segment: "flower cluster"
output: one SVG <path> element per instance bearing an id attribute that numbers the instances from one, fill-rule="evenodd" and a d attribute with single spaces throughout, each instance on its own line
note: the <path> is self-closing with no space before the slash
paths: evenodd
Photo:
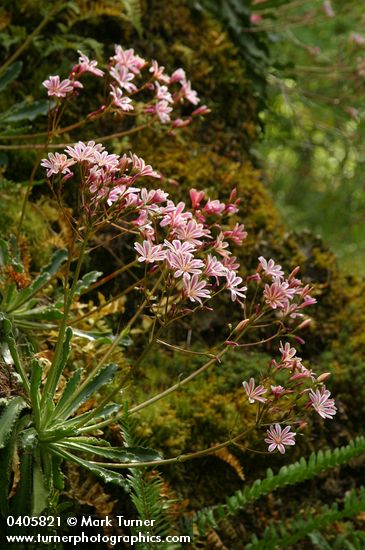
<path id="1" fill-rule="evenodd" d="M 285 422 L 285 414 L 291 417 L 298 413 L 298 425 L 304 422 L 299 416 L 309 409 L 313 409 L 324 419 L 333 417 L 337 411 L 334 400 L 330 397 L 330 393 L 322 383 L 329 375 L 328 372 L 317 377 L 311 369 L 307 369 L 302 363 L 302 359 L 298 357 L 296 349 L 287 342 L 284 345 L 281 341 L 279 349 L 281 356 L 280 361 L 272 361 L 270 367 L 275 372 L 281 372 L 287 379 L 285 386 L 276 386 L 270 385 L 271 376 L 266 377 L 262 384 L 256 386 L 254 378 L 243 382 L 243 387 L 250 404 L 257 402 L 262 404 L 262 416 L 281 412 L 281 423 Z M 281 453 L 285 453 L 285 445 L 295 445 L 295 433 L 290 431 L 291 426 L 282 429 L 278 422 L 267 430 L 267 437 L 266 441 L 269 445 L 268 452 L 272 452 L 277 448 Z M 285 403 L 280 404 L 284 399 Z"/>
<path id="2" fill-rule="evenodd" d="M 47 177 L 54 181 L 54 176 L 64 176 L 61 181 L 64 182 L 74 177 L 77 168 L 77 174 L 81 174 L 79 185 L 82 206 L 85 216 L 90 220 L 108 207 L 111 214 L 117 215 L 129 207 L 134 207 L 141 202 L 140 194 L 141 190 L 133 186 L 142 177 L 161 178 L 159 174 L 141 158 L 134 154 L 120 156 L 115 154 L 110 154 L 103 146 L 92 141 L 85 143 L 81 141 L 65 148 L 64 153 L 49 153 L 47 158 L 42 160 L 41 165 L 47 169 Z M 149 192 L 143 191 L 143 195 L 147 204 L 151 206 L 166 199 L 167 194 L 162 191 L 158 190 Z"/>
<path id="3" fill-rule="evenodd" d="M 83 85 L 79 80 L 86 72 L 100 78 L 106 77 L 109 90 L 109 98 L 102 107 L 103 111 L 111 109 L 122 114 L 144 114 L 157 119 L 163 124 L 170 124 L 175 128 L 186 126 L 191 123 L 192 117 L 209 113 L 211 111 L 205 106 L 197 107 L 200 101 L 197 92 L 191 88 L 191 84 L 182 68 L 177 69 L 169 77 L 163 66 L 159 66 L 156 60 L 148 62 L 135 53 L 133 49 L 123 49 L 119 44 L 115 48 L 115 55 L 110 58 L 107 73 L 97 67 L 97 61 L 91 60 L 79 50 L 79 62 L 73 67 L 68 77 L 62 81 L 58 75 L 51 76 L 43 82 L 49 96 L 63 99 L 74 95 Z M 179 106 L 185 102 L 192 104 L 195 108 L 190 116 L 182 118 L 178 115 L 174 116 Z M 143 100 L 136 102 L 136 95 L 143 93 Z"/>
<path id="4" fill-rule="evenodd" d="M 179 291 L 182 297 L 201 305 L 221 288 L 229 291 L 233 302 L 245 297 L 246 287 L 237 272 L 239 265 L 229 249 L 230 243 L 241 244 L 246 236 L 243 224 L 236 224 L 225 231 L 222 223 L 238 210 L 236 192 L 232 192 L 227 203 L 205 197 L 205 193 L 191 189 L 192 208 L 189 210 L 184 202 L 174 203 L 162 189 L 149 189 L 136 186 L 142 177 L 160 178 L 159 174 L 141 158 L 134 154 L 120 156 L 108 153 L 101 144 L 91 141 L 87 143 L 80 142 L 65 149 L 64 153 L 51 153 L 41 163 L 47 171 L 47 178 L 61 177 L 62 182 L 74 178 L 76 174 L 82 174 L 79 186 L 83 211 L 88 223 L 94 223 L 102 215 L 126 220 L 142 237 L 144 241 L 135 243 L 139 262 L 149 264 L 160 264 L 161 269 L 171 274 L 175 290 Z"/>
<path id="5" fill-rule="evenodd" d="M 203 300 L 208 300 L 221 289 L 229 289 L 232 302 L 245 297 L 246 286 L 242 285 L 243 279 L 236 274 L 239 265 L 229 248 L 231 242 L 241 245 L 246 236 L 243 225 L 236 224 L 232 229 L 224 231 L 221 224 L 223 219 L 236 211 L 237 205 L 231 202 L 236 193 L 232 193 L 227 204 L 205 197 L 205 193 L 191 189 L 190 194 L 193 208 L 189 210 L 184 202 L 175 203 L 168 199 L 164 205 L 152 208 L 145 204 L 140 204 L 140 218 L 145 224 L 140 226 L 145 236 L 143 243 L 135 243 L 135 248 L 139 256 L 139 262 L 160 263 L 161 268 L 172 275 L 171 285 L 182 291 L 182 296 L 201 305 Z M 160 237 L 159 232 L 154 231 L 155 226 L 165 230 L 165 237 L 162 243 L 154 246 L 152 243 Z"/>
<path id="6" fill-rule="evenodd" d="M 103 78 L 104 72 L 97 68 L 97 62 L 94 60 L 90 61 L 88 57 L 79 51 L 80 56 L 78 64 L 74 66 L 68 78 L 61 81 L 59 75 L 51 76 L 43 82 L 43 86 L 47 89 L 48 96 L 54 96 L 58 98 L 64 98 L 71 95 L 79 88 L 83 88 L 83 84 L 77 80 L 82 74 L 87 73 L 93 74 L 95 76 Z"/>
<path id="7" fill-rule="evenodd" d="M 316 299 L 311 296 L 313 288 L 308 285 L 303 285 L 302 281 L 295 277 L 299 270 L 299 267 L 294 269 L 286 279 L 284 273 L 280 265 L 276 264 L 271 258 L 268 262 L 264 257 L 259 257 L 259 266 L 256 275 L 256 279 L 263 278 L 265 282 L 263 294 L 265 302 L 271 309 L 276 310 L 280 313 L 282 317 L 289 317 L 294 318 L 303 316 L 303 309 L 316 303 Z"/>

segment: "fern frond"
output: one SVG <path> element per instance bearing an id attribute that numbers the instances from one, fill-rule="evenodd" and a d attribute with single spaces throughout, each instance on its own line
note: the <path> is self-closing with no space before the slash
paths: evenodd
<path id="1" fill-rule="evenodd" d="M 130 23 L 137 31 L 140 36 L 142 33 L 142 4 L 141 0 L 77 0 L 76 4 L 77 9 L 69 12 L 66 20 L 68 28 L 70 29 L 77 23 L 97 17 L 105 16 L 109 17 L 122 19 Z"/>
<path id="2" fill-rule="evenodd" d="M 243 481 L 245 477 L 243 471 L 243 469 L 237 457 L 235 456 L 230 452 L 229 452 L 227 448 L 223 448 L 218 450 L 213 453 L 212 454 L 229 465 L 236 473 L 239 478 Z"/>
<path id="3" fill-rule="evenodd" d="M 209 525 L 216 529 L 220 520 L 234 514 L 245 507 L 249 503 L 256 500 L 272 491 L 278 489 L 287 485 L 299 483 L 312 478 L 323 472 L 341 465 L 365 453 L 365 437 L 358 437 L 345 447 L 337 448 L 333 450 L 321 451 L 312 454 L 307 461 L 303 458 L 299 461 L 287 466 L 283 466 L 275 476 L 271 469 L 268 469 L 266 478 L 262 480 L 258 479 L 250 486 L 236 492 L 232 496 L 227 498 L 225 503 L 203 509 L 195 514 L 192 522 L 197 523 L 200 533 L 204 535 L 206 526 Z"/>
<path id="4" fill-rule="evenodd" d="M 172 534 L 171 514 L 169 517 L 169 511 L 172 501 L 166 497 L 166 487 L 160 473 L 155 470 L 151 471 L 146 468 L 136 469 L 138 468 L 131 469 L 127 477 L 131 490 L 131 498 L 139 517 L 143 522 L 147 520 L 151 523 L 148 529 L 149 533 L 157 536 L 165 537 Z M 134 427 L 130 419 L 125 417 L 122 424 L 124 439 L 127 446 L 137 446 L 141 444 L 140 439 L 134 437 Z M 140 550 L 148 550 L 153 547 L 148 543 L 140 543 Z M 161 542 L 161 548 L 167 550 L 173 550 L 175 546 L 170 543 L 166 546 Z M 141 528 L 137 528 L 131 527 L 132 535 L 137 535 Z"/>
<path id="5" fill-rule="evenodd" d="M 123 18 L 130 22 L 137 31 L 140 36 L 142 35 L 142 9 L 141 0 L 121 0 L 124 8 L 125 14 L 123 14 Z"/>
<path id="6" fill-rule="evenodd" d="M 322 529 L 333 522 L 352 517 L 365 509 L 365 488 L 361 487 L 358 491 L 352 491 L 346 495 L 343 507 L 340 511 L 336 502 L 332 507 L 325 506 L 322 508 L 321 513 L 315 516 L 308 514 L 306 520 L 303 520 L 303 514 L 302 512 L 292 519 L 288 531 L 281 522 L 279 529 L 273 524 L 266 528 L 263 536 L 259 541 L 255 535 L 250 544 L 246 545 L 246 550 L 274 550 L 278 548 L 287 548 L 299 541 L 307 537 L 309 534 Z"/>
<path id="7" fill-rule="evenodd" d="M 218 534 L 214 529 L 210 528 L 207 534 L 207 543 L 209 544 L 209 548 L 212 550 L 228 550 L 228 549 L 224 544 L 220 538 Z"/>
<path id="8" fill-rule="evenodd" d="M 309 538 L 311 542 L 314 547 L 320 550 L 362 550 L 365 546 L 365 532 L 351 529 L 351 531 L 347 531 L 336 535 L 334 539 L 332 536 L 329 544 L 326 539 L 320 532 L 316 531 L 309 534 Z"/>

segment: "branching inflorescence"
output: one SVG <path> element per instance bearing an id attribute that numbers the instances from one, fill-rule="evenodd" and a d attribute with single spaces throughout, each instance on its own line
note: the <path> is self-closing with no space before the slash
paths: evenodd
<path id="1" fill-rule="evenodd" d="M 195 310 L 207 308 L 218 294 L 228 292 L 231 300 L 244 312 L 244 319 L 232 330 L 225 342 L 220 357 L 228 347 L 246 347 L 241 341 L 247 331 L 263 326 L 275 326 L 276 332 L 266 340 L 257 340 L 256 344 L 286 336 L 303 342 L 296 332 L 308 325 L 309 319 L 304 316 L 305 309 L 317 301 L 310 295 L 313 289 L 297 278 L 298 266 L 286 278 L 282 266 L 260 256 L 256 271 L 243 278 L 237 258 L 233 254 L 232 247 L 241 246 L 247 235 L 243 225 L 233 220 L 240 207 L 235 188 L 226 202 L 208 197 L 204 191 L 190 189 L 190 206 L 183 202 L 175 203 L 164 189 L 140 185 L 150 178 L 163 181 L 161 175 L 141 158 L 132 153 L 119 155 L 109 153 L 101 143 L 80 141 L 65 148 L 63 153 L 50 153 L 42 162 L 56 197 L 60 200 L 65 184 L 77 190 L 80 216 L 76 229 L 79 238 L 84 238 L 109 223 L 117 223 L 120 230 L 133 235 L 137 262 L 145 267 L 145 282 L 139 287 L 145 296 L 144 306 L 149 308 L 161 330 L 173 321 L 192 314 Z M 106 79 L 110 89 L 109 102 L 96 111 L 97 116 L 112 111 L 124 116 L 138 114 L 146 118 L 145 127 L 152 120 L 177 129 L 191 123 L 192 117 L 210 112 L 206 106 L 198 107 L 186 118 L 178 115 L 180 105 L 186 102 L 196 106 L 199 99 L 182 69 L 177 69 L 170 77 L 156 61 L 149 63 L 133 52 L 117 45 L 106 74 L 82 53 L 67 79 L 61 80 L 59 76 L 51 76 L 43 83 L 51 97 L 58 98 L 52 116 L 55 123 L 60 105 L 80 93 L 84 85 L 79 81 L 85 72 Z M 305 426 L 306 413 L 313 408 L 322 418 L 332 418 L 337 410 L 323 382 L 329 374 L 318 376 L 305 366 L 290 342 L 280 343 L 281 360 L 272 360 L 267 373 L 258 386 L 253 378 L 242 383 L 249 402 L 256 407 L 256 427 L 269 426 L 265 439 L 269 451 L 285 452 L 285 445 L 295 445 L 295 432 L 291 432 L 291 425 Z M 146 401 L 146 406 L 160 397 L 156 397 Z M 281 380 L 280 385 L 275 381 L 278 374 Z M 254 296 L 248 304 L 247 296 Z M 160 396 L 169 394 L 169 389 Z"/>

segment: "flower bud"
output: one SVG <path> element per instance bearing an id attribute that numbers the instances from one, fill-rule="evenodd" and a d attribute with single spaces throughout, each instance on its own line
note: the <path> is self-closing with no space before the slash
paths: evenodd
<path id="1" fill-rule="evenodd" d="M 203 105 L 199 107 L 192 112 L 192 116 L 196 116 L 208 114 L 211 112 L 211 108 L 210 110 L 206 105 Z"/>
<path id="2" fill-rule="evenodd" d="M 298 427 L 298 430 L 301 431 L 308 426 L 308 423 L 305 421 L 301 421 Z"/>
<path id="3" fill-rule="evenodd" d="M 308 318 L 298 325 L 297 329 L 300 330 L 302 330 L 308 327 L 312 323 L 312 319 L 310 319 Z"/>
<path id="4" fill-rule="evenodd" d="M 274 394 L 275 399 L 279 399 L 285 392 L 285 388 L 281 386 L 280 385 L 276 386 L 271 385 L 271 389 L 273 396 Z"/>
<path id="5" fill-rule="evenodd" d="M 184 127 L 189 125 L 191 122 L 191 117 L 186 118 L 188 119 L 182 119 L 180 118 L 176 119 L 172 122 L 172 126 L 178 128 Z"/>
<path id="6" fill-rule="evenodd" d="M 104 112 L 106 108 L 105 104 L 104 106 L 103 104 L 99 109 L 95 111 L 88 114 L 87 117 L 89 119 L 94 117 Z"/>
<path id="7" fill-rule="evenodd" d="M 235 327 L 234 332 L 236 332 L 241 333 L 246 327 L 250 322 L 250 319 L 245 319 L 238 323 L 239 324 Z"/>
<path id="8" fill-rule="evenodd" d="M 326 372 L 324 373 L 323 373 L 317 377 L 317 382 L 322 382 L 328 379 L 331 375 L 331 373 L 330 372 Z"/>
<path id="9" fill-rule="evenodd" d="M 248 281 L 246 282 L 250 281 L 254 281 L 259 282 L 261 281 L 261 277 L 260 277 L 259 273 L 255 273 L 255 274 L 248 276 L 246 280 Z"/>
<path id="10" fill-rule="evenodd" d="M 296 275 L 300 270 L 300 266 L 296 266 L 290 274 L 288 278 L 288 282 L 289 281 L 295 277 Z"/>

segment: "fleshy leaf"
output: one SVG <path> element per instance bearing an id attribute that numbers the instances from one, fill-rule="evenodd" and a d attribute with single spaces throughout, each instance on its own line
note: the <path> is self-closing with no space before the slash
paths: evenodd
<path id="1" fill-rule="evenodd" d="M 57 250 L 52 257 L 50 264 L 44 267 L 36 279 L 32 283 L 31 285 L 19 292 L 17 298 L 10 305 L 9 311 L 13 311 L 29 300 L 41 289 L 42 289 L 57 272 L 62 264 L 66 259 L 68 255 L 67 250 Z"/>
<path id="2" fill-rule="evenodd" d="M 55 453 L 58 454 L 67 460 L 75 463 L 83 467 L 95 475 L 99 477 L 106 483 L 111 483 L 116 484 L 123 487 L 127 492 L 129 489 L 129 485 L 125 477 L 120 474 L 120 473 L 109 470 L 98 465 L 93 464 L 90 462 L 74 455 L 55 445 L 54 448 Z"/>
<path id="3" fill-rule="evenodd" d="M 16 61 L 16 62 L 9 66 L 5 72 L 0 78 L 0 92 L 7 88 L 7 86 L 13 82 L 19 75 L 22 69 L 23 65 L 24 64 L 20 61 Z"/>
<path id="4" fill-rule="evenodd" d="M 33 467 L 33 484 L 32 507 L 32 515 L 37 516 L 41 514 L 43 510 L 47 507 L 48 503 L 49 495 L 49 491 L 46 486 L 43 473 L 41 468 L 39 464 L 35 460 Z"/>
<path id="5" fill-rule="evenodd" d="M 0 448 L 4 448 L 12 432 L 14 425 L 18 418 L 21 412 L 26 406 L 25 401 L 20 397 L 16 397 L 10 400 L 0 417 Z"/>
<path id="6" fill-rule="evenodd" d="M 50 105 L 48 100 L 40 100 L 31 102 L 23 101 L 14 105 L 9 109 L 0 115 L 0 123 L 4 125 L 5 124 L 17 122 L 27 120 L 32 121 L 39 116 L 44 116 L 48 114 L 49 106 Z"/>
<path id="7" fill-rule="evenodd" d="M 83 404 L 90 397 L 95 393 L 103 386 L 109 382 L 118 369 L 118 365 L 114 364 L 109 364 L 100 369 L 100 370 L 85 386 L 73 399 L 71 398 L 67 406 L 63 407 L 62 416 L 65 418 L 69 416 Z"/>
<path id="8" fill-rule="evenodd" d="M 157 462 L 162 459 L 161 455 L 157 452 L 150 448 L 140 447 L 107 447 L 80 442 L 65 442 L 67 441 L 61 443 L 63 447 L 67 447 L 73 452 L 77 451 L 84 452 L 104 457 L 105 458 L 120 463 Z"/>
<path id="9" fill-rule="evenodd" d="M 83 276 L 77 283 L 75 289 L 75 295 L 79 295 L 83 293 L 84 291 L 88 290 L 91 285 L 96 282 L 98 278 L 102 275 L 102 272 L 96 271 L 91 271 Z"/>

